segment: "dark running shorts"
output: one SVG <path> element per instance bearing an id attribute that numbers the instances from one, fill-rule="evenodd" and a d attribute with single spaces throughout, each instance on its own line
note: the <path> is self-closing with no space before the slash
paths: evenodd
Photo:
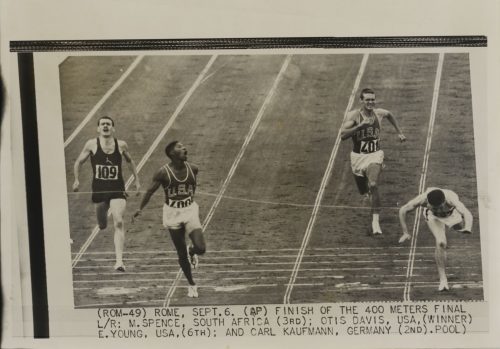
<path id="1" fill-rule="evenodd" d="M 125 192 L 115 192 L 111 193 L 101 192 L 93 192 L 92 195 L 92 201 L 93 203 L 97 203 L 108 202 L 113 199 L 124 199 L 126 200 L 128 196 Z"/>

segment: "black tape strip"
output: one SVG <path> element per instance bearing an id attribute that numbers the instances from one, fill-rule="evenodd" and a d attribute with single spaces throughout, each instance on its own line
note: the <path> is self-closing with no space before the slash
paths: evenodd
<path id="1" fill-rule="evenodd" d="M 34 338 L 49 338 L 49 331 L 47 289 L 45 256 L 42 201 L 41 197 L 40 164 L 38 146 L 37 117 L 33 57 L 33 53 L 19 53 L 18 57 L 20 92 L 23 133 L 24 159 L 27 203 L 27 212 L 29 240 L 30 263 L 32 290 Z"/>
<path id="2" fill-rule="evenodd" d="M 295 37 L 273 38 L 211 38 L 189 39 L 157 39 L 131 40 L 127 39 L 119 40 L 57 40 L 35 41 L 10 41 L 10 48 L 11 52 L 43 52 L 66 51 L 112 51 L 135 50 L 186 50 L 196 49 L 200 50 L 219 49 L 259 49 L 298 48 L 394 48 L 417 47 L 487 47 L 487 36 L 390 36 L 388 37 Z"/>

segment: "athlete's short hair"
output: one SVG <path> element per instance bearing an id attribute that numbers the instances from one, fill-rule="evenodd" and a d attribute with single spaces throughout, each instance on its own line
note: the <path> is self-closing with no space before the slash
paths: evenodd
<path id="1" fill-rule="evenodd" d="M 364 94 L 375 94 L 374 90 L 370 88 L 364 88 L 360 93 L 360 99 L 363 100 L 364 98 Z"/>
<path id="2" fill-rule="evenodd" d="M 172 151 L 175 147 L 178 142 L 177 140 L 170 142 L 165 148 L 165 153 L 167 156 L 167 157 L 171 158 L 171 155 L 170 155 Z"/>
<path id="3" fill-rule="evenodd" d="M 112 122 L 112 126 L 114 126 L 114 121 L 111 117 L 107 116 L 103 116 L 99 118 L 97 122 L 97 125 L 100 126 L 100 121 L 103 119 L 107 119 L 111 121 Z"/>
<path id="4" fill-rule="evenodd" d="M 427 195 L 427 200 L 429 204 L 435 207 L 439 206 L 445 202 L 445 195 L 443 191 L 438 189 L 437 189 L 430 191 Z"/>

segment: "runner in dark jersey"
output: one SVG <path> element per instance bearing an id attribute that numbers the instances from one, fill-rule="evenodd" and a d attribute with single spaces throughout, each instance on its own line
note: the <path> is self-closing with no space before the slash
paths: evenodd
<path id="1" fill-rule="evenodd" d="M 161 167 L 155 174 L 149 187 L 143 197 L 139 208 L 134 215 L 134 219 L 138 217 L 156 190 L 162 185 L 165 195 L 165 202 L 163 208 L 163 224 L 168 229 L 178 255 L 178 262 L 188 282 L 188 297 L 198 297 L 197 287 L 192 275 L 192 267 L 196 268 L 198 264 L 198 255 L 204 254 L 206 249 L 205 242 L 199 218 L 199 208 L 194 199 L 196 188 L 196 177 L 199 169 L 194 165 L 187 162 L 187 149 L 180 143 L 175 141 L 168 144 L 165 149 L 166 155 L 170 158 L 171 162 Z M 186 243 L 186 232 L 192 243 L 188 249 Z"/>
<path id="2" fill-rule="evenodd" d="M 125 187 L 122 172 L 122 156 L 118 144 L 118 140 L 114 138 L 115 147 L 114 152 L 110 154 L 104 153 L 100 144 L 99 136 L 97 138 L 97 149 L 95 154 L 91 154 L 90 157 L 93 173 L 92 190 L 92 201 L 95 203 L 105 202 L 115 198 L 121 198 L 126 199 L 125 192 Z"/>
<path id="3" fill-rule="evenodd" d="M 384 153 L 380 148 L 380 126 L 382 119 L 386 118 L 393 126 L 397 132 L 401 142 L 405 142 L 406 138 L 399 127 L 397 122 L 393 115 L 387 110 L 379 108 L 375 108 L 375 94 L 373 90 L 369 89 L 363 89 L 360 94 L 360 99 L 363 106 L 359 109 L 351 111 L 347 114 L 346 120 L 342 126 L 341 135 L 342 140 L 352 138 L 353 145 L 353 149 L 351 153 L 351 165 L 355 180 L 360 194 L 370 197 L 371 201 L 372 227 L 373 234 L 383 234 L 379 223 L 380 197 L 378 189 L 378 179 L 383 165 Z"/>
<path id="4" fill-rule="evenodd" d="M 399 214 L 399 218 L 403 233 L 398 243 L 401 243 L 412 238 L 412 235 L 408 232 L 408 228 L 406 224 L 406 217 L 408 213 L 414 210 L 418 207 L 423 207 L 423 214 L 429 228 L 435 239 L 435 258 L 440 281 L 438 289 L 440 291 L 449 290 L 448 282 L 445 270 L 446 264 L 446 250 L 447 246 L 446 231 L 446 227 L 450 227 L 457 231 L 468 234 L 471 234 L 473 219 L 472 214 L 459 199 L 458 195 L 454 192 L 450 190 L 437 188 L 429 188 L 424 192 L 417 196 L 401 207 Z"/>
<path id="5" fill-rule="evenodd" d="M 88 140 L 79 156 L 75 162 L 74 171 L 75 180 L 73 186 L 73 191 L 79 191 L 79 174 L 80 166 L 90 157 L 93 174 L 92 185 L 92 202 L 95 202 L 97 220 L 100 229 L 105 229 L 107 226 L 108 209 L 113 217 L 114 227 L 114 240 L 116 257 L 115 270 L 120 271 L 126 271 L 123 262 L 124 236 L 123 217 L 126 205 L 126 197 L 125 188 L 122 171 L 122 159 L 124 158 L 129 165 L 131 172 L 134 174 L 137 193 L 139 193 L 140 185 L 135 164 L 130 155 L 126 143 L 113 137 L 115 131 L 114 126 L 114 121 L 106 116 L 102 116 L 98 121 L 98 125 L 97 129 L 99 136 L 96 138 Z"/>

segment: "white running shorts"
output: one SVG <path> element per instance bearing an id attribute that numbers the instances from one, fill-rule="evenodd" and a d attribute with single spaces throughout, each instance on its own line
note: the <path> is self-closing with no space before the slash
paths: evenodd
<path id="1" fill-rule="evenodd" d="M 432 224 L 433 221 L 438 221 L 449 227 L 451 227 L 457 224 L 462 222 L 463 218 L 461 214 L 455 209 L 450 216 L 446 217 L 438 217 L 433 214 L 429 209 L 425 208 L 424 207 L 423 212 L 424 217 L 427 222 Z"/>
<path id="2" fill-rule="evenodd" d="M 197 203 L 193 202 L 190 206 L 182 208 L 173 208 L 164 203 L 163 210 L 163 224 L 165 228 L 172 229 L 180 229 L 184 226 L 187 234 L 191 233 L 194 230 L 202 228 L 199 218 L 199 207 Z"/>
<path id="3" fill-rule="evenodd" d="M 372 153 L 367 153 L 367 154 L 351 152 L 351 166 L 353 174 L 357 176 L 365 176 L 365 172 L 367 168 L 370 164 L 374 163 L 382 165 L 384 158 L 384 153 L 381 149 L 377 151 Z"/>

